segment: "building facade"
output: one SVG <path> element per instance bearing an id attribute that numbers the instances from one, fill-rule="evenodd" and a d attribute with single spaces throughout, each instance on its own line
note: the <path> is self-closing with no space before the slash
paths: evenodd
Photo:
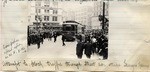
<path id="1" fill-rule="evenodd" d="M 92 14 L 93 10 L 92 12 L 92 7 L 90 6 L 85 6 L 87 7 L 83 7 L 79 9 L 75 12 L 75 21 L 76 21 L 82 24 L 82 25 L 86 25 L 86 29 L 88 30 L 91 29 L 91 20 Z"/>
<path id="2" fill-rule="evenodd" d="M 63 22 L 63 10 L 60 8 L 58 8 L 58 2 L 44 1 L 35 1 L 36 2 L 32 2 L 30 5 L 30 9 L 31 13 L 30 14 L 30 24 L 36 25 L 39 26 L 45 27 L 45 29 L 54 29 L 58 27 L 59 29 L 61 23 L 62 24 Z"/>
<path id="3" fill-rule="evenodd" d="M 72 10 L 66 12 L 66 20 L 75 20 L 75 11 L 70 11 Z"/>

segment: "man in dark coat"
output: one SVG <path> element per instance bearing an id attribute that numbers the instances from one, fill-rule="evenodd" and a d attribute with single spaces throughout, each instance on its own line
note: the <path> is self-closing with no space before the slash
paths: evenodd
<path id="1" fill-rule="evenodd" d="M 65 42 L 65 37 L 63 33 L 62 36 L 62 42 L 64 47 L 65 45 L 64 40 Z"/>
<path id="2" fill-rule="evenodd" d="M 81 59 L 83 54 L 83 48 L 84 50 L 83 45 L 83 44 L 79 39 L 76 47 L 76 54 L 79 59 Z"/>
<path id="3" fill-rule="evenodd" d="M 36 41 L 38 49 L 40 48 L 40 35 L 36 35 L 35 39 L 36 37 Z"/>
<path id="4" fill-rule="evenodd" d="M 108 42 L 104 42 L 102 46 L 102 51 L 101 52 L 103 56 L 103 59 L 107 59 L 108 57 Z"/>
<path id="5" fill-rule="evenodd" d="M 52 36 L 52 32 L 49 32 L 48 39 L 49 40 L 51 41 Z"/>
<path id="6" fill-rule="evenodd" d="M 42 32 L 40 35 L 40 41 L 43 45 L 44 40 Z"/>
<path id="7" fill-rule="evenodd" d="M 97 42 L 98 48 L 97 53 L 99 53 L 99 51 L 103 48 L 101 48 L 103 43 L 103 39 L 101 35 L 99 38 L 98 36 L 98 41 Z M 101 52 L 99 55 L 102 56 Z"/>
<path id="8" fill-rule="evenodd" d="M 56 31 L 53 36 L 54 38 L 54 42 L 56 42 L 57 38 L 57 36 Z"/>
<path id="9" fill-rule="evenodd" d="M 108 57 L 108 38 L 105 36 L 104 35 L 101 47 L 101 52 L 100 50 L 99 55 L 103 56 L 103 59 L 107 59 Z"/>
<path id="10" fill-rule="evenodd" d="M 91 58 L 92 50 L 92 45 L 88 40 L 87 43 L 85 45 L 85 54 L 87 58 Z"/>
<path id="11" fill-rule="evenodd" d="M 30 35 L 26 38 L 28 38 L 28 46 L 30 46 L 31 42 L 31 35 Z"/>
<path id="12" fill-rule="evenodd" d="M 82 36 L 83 35 L 79 34 L 79 40 L 82 41 Z"/>

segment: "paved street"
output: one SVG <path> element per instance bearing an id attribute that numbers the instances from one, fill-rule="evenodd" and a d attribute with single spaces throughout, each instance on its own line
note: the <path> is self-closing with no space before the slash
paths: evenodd
<path id="1" fill-rule="evenodd" d="M 45 39 L 43 45 L 42 43 L 40 49 L 37 49 L 37 45 L 32 45 L 28 47 L 28 52 L 27 57 L 30 58 L 55 58 L 53 59 L 58 58 L 62 58 L 69 59 L 67 58 L 71 59 L 69 58 L 76 59 L 77 59 L 76 52 L 76 43 L 78 42 L 74 41 L 76 42 L 65 42 L 66 46 L 62 46 L 61 36 L 60 36 L 56 38 L 58 39 L 57 40 L 54 44 L 54 41 L 52 37 L 52 41 L 48 41 L 48 39 Z M 98 56 L 97 55 L 93 55 L 92 54 L 91 59 L 98 59 Z M 82 59 L 87 59 L 85 55 L 84 54 Z"/>

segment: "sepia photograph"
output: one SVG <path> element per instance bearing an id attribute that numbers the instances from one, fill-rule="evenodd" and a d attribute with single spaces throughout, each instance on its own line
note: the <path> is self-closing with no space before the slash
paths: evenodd
<path id="1" fill-rule="evenodd" d="M 27 58 L 49 58 L 54 59 L 58 58 L 69 59 L 87 59 L 104 60 L 108 59 L 108 53 L 109 47 L 108 49 L 108 44 L 109 38 L 108 40 L 109 20 L 109 8 L 108 2 L 98 1 L 92 1 L 84 2 L 80 3 L 79 1 L 58 2 L 52 1 L 34 1 L 29 4 L 29 12 L 28 21 L 29 25 L 27 27 Z"/>
<path id="2" fill-rule="evenodd" d="M 150 71 L 150 25 L 150 0 L 2 0 L 0 6 L 1 4 L 0 24 L 1 22 L 0 35 L 0 53 L 1 51 L 0 58 L 0 72 L 11 71 L 39 71 L 37 72 L 44 71 L 98 71 L 133 71 L 131 72 L 138 71 L 142 72 L 145 71 Z"/>

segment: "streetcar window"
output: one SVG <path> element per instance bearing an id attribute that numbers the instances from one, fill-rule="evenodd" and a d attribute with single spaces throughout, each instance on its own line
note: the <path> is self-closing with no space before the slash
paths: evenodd
<path id="1" fill-rule="evenodd" d="M 63 28 L 64 31 L 74 31 L 75 30 L 75 26 L 73 25 L 64 25 Z"/>

